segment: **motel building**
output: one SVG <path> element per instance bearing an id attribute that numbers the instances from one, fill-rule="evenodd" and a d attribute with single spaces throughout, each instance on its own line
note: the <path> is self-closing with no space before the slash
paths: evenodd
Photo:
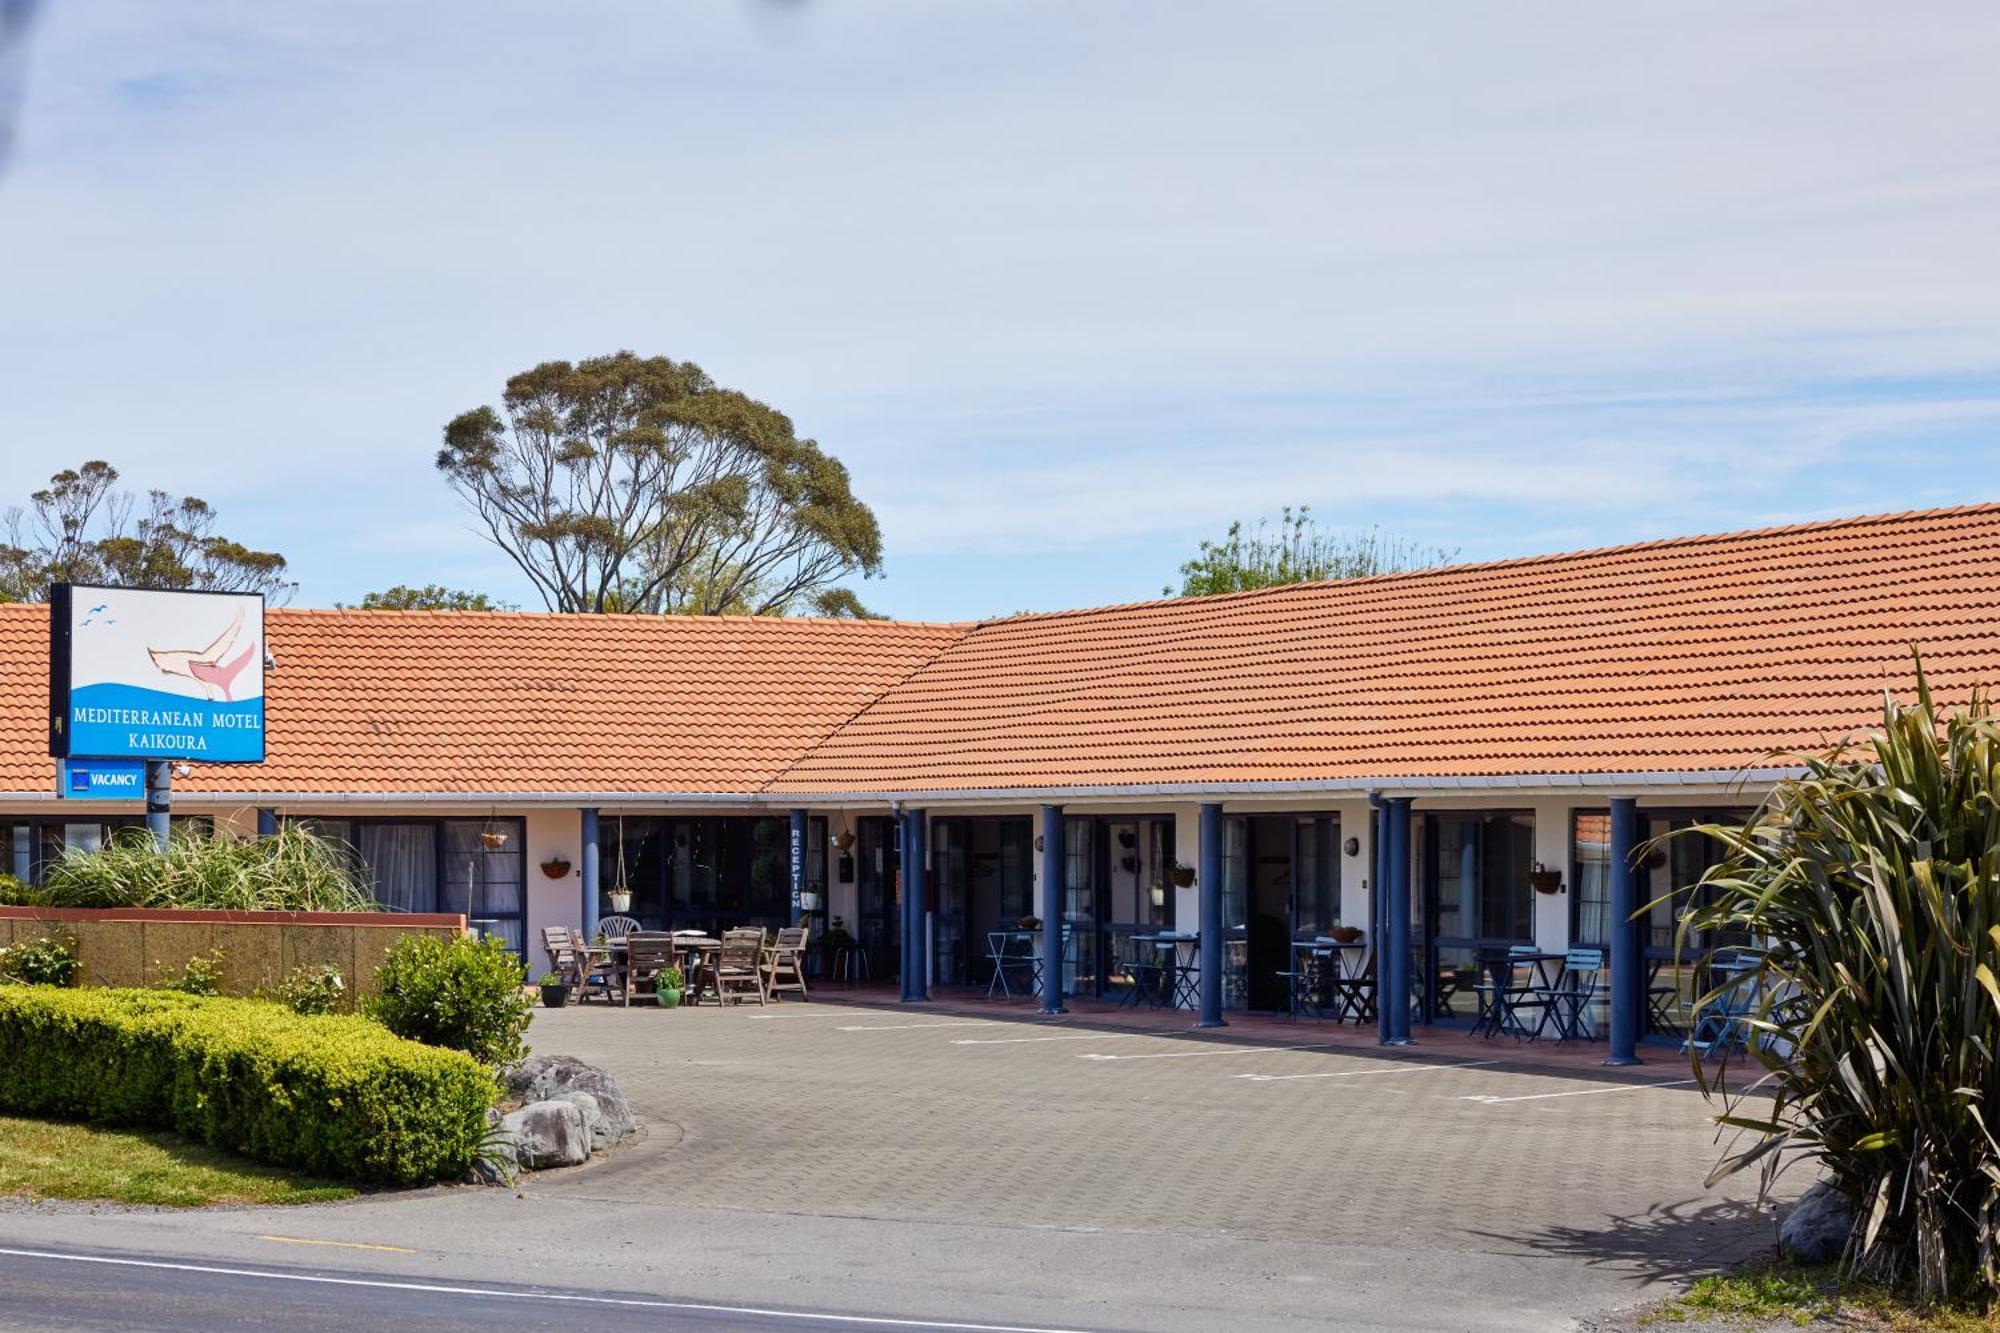
<path id="1" fill-rule="evenodd" d="M 1286 1008 L 1292 940 L 1350 925 L 1374 943 L 1384 995 L 1407 983 L 1416 1022 L 1471 1016 L 1474 958 L 1511 945 L 1602 947 L 1642 1030 L 1644 983 L 1676 958 L 1673 913 L 1658 906 L 1621 930 L 1621 918 L 1700 877 L 1715 850 L 1692 838 L 1624 860 L 1613 853 L 1697 821 L 1740 818 L 1790 766 L 1782 754 L 1821 746 L 1877 720 L 1884 692 L 1911 694 L 1915 651 L 1947 705 L 2000 678 L 2000 504 L 1803 525 L 1252 592 L 959 623 L 274 609 L 267 617 L 266 762 L 188 767 L 174 779 L 175 819 L 244 836 L 296 820 L 346 844 L 391 908 L 461 913 L 541 967 L 543 926 L 594 927 L 620 893 L 646 928 L 841 925 L 858 943 L 842 967 L 913 999 L 991 984 L 993 935 L 1038 916 L 1035 953 L 1059 952 L 1065 996 L 1106 995 L 1133 934 L 1198 933 L 1201 1017 Z M 43 606 L 0 606 L 0 867 L 31 881 L 52 856 L 144 819 L 139 803 L 58 798 L 47 741 L 49 611 Z"/>

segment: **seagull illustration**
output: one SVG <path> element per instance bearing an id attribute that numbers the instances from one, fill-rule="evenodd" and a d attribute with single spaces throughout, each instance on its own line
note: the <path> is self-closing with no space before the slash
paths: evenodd
<path id="1" fill-rule="evenodd" d="M 227 661 L 222 660 L 241 633 L 243 617 L 240 610 L 228 627 L 211 643 L 204 648 L 191 650 L 146 650 L 156 667 L 164 674 L 189 678 L 211 689 L 219 690 L 222 700 L 231 700 L 233 682 L 250 660 L 256 649 L 255 642 L 246 645 L 238 655 Z"/>
<path id="2" fill-rule="evenodd" d="M 99 604 L 88 609 L 91 615 L 95 615 L 103 612 L 108 609 L 108 604 Z"/>

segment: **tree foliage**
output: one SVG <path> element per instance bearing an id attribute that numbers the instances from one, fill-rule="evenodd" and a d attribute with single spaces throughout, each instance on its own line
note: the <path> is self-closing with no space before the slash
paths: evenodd
<path id="1" fill-rule="evenodd" d="M 100 459 L 52 475 L 48 487 L 31 493 L 28 505 L 6 510 L 0 548 L 0 600 L 40 601 L 50 583 L 60 581 L 143 588 L 259 592 L 281 603 L 297 589 L 285 576 L 287 563 L 278 553 L 259 551 L 214 533 L 216 514 L 208 503 L 194 496 L 177 497 L 158 489 L 139 497 L 118 488 L 119 471 Z"/>
<path id="2" fill-rule="evenodd" d="M 484 592 L 447 588 L 438 584 L 429 584 L 418 587 L 398 584 L 382 591 L 366 593 L 358 605 L 336 604 L 339 609 L 382 610 L 503 611 L 518 610 L 514 604 L 497 601 Z"/>
<path id="3" fill-rule="evenodd" d="M 804 607 L 844 576 L 879 572 L 882 542 L 874 514 L 851 493 L 846 468 L 811 440 L 798 438 L 788 417 L 738 392 L 718 386 L 692 364 L 624 352 L 574 363 L 554 360 L 512 377 L 499 408 L 479 407 L 449 422 L 435 464 L 481 520 L 491 538 L 524 571 L 552 611 L 781 614 Z"/>
<path id="4" fill-rule="evenodd" d="M 1232 522 L 1223 541 L 1202 540 L 1196 557 L 1181 564 L 1181 587 L 1165 587 L 1165 594 L 1189 596 L 1245 591 L 1297 583 L 1365 577 L 1432 567 L 1449 562 L 1458 552 L 1385 535 L 1377 527 L 1358 534 L 1323 530 L 1312 520 L 1309 506 L 1287 507 L 1274 527 L 1262 517 L 1248 534 L 1241 521 Z"/>

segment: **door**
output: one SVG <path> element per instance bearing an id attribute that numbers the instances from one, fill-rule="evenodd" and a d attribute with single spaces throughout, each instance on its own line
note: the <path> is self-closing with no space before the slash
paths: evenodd
<path id="1" fill-rule="evenodd" d="M 1474 1015 L 1477 960 L 1483 951 L 1533 943 L 1533 891 L 1529 876 L 1533 866 L 1533 813 L 1501 811 L 1425 813 L 1418 825 L 1422 901 L 1420 1013 L 1423 1021 Z"/>
<path id="2" fill-rule="evenodd" d="M 1278 973 L 1290 967 L 1298 820 L 1289 816 L 1259 816 L 1250 822 L 1251 865 L 1250 902 L 1246 928 L 1249 1008 L 1267 1011 L 1285 1010 L 1290 1000 L 1286 982 Z"/>
<path id="3" fill-rule="evenodd" d="M 871 976 L 884 979 L 895 976 L 900 963 L 899 866 L 895 821 L 887 817 L 866 817 L 856 820 L 856 842 L 858 915 L 857 932 L 859 943 L 867 951 Z"/>

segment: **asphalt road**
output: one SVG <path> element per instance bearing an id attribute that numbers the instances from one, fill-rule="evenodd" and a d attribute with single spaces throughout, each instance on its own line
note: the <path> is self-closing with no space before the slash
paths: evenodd
<path id="1" fill-rule="evenodd" d="M 163 1333 L 210 1333 L 214 1330 L 283 1328 L 290 1333 L 342 1333 L 377 1321 L 400 1330 L 591 1330 L 595 1333 L 656 1330 L 879 1330 L 890 1333 L 1063 1333 L 1048 1327 L 923 1320 L 677 1300 L 663 1296 L 503 1284 L 404 1280 L 364 1272 L 268 1265 L 235 1265 L 162 1255 L 0 1247 L 0 1330 L 145 1330 Z"/>

